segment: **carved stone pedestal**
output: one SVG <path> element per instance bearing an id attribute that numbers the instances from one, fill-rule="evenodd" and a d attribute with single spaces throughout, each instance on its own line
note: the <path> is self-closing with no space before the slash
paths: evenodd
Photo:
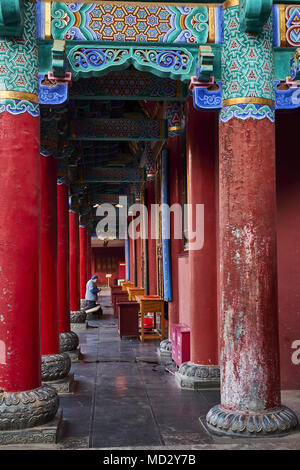
<path id="1" fill-rule="evenodd" d="M 71 330 L 74 331 L 86 330 L 88 326 L 87 327 L 87 322 L 83 323 L 71 323 Z"/>
<path id="2" fill-rule="evenodd" d="M 79 348 L 75 349 L 77 350 L 70 351 L 66 351 L 66 352 L 69 356 L 72 363 L 73 363 L 77 362 L 83 358 L 83 356 Z"/>
<path id="3" fill-rule="evenodd" d="M 219 387 L 220 383 L 220 370 L 219 366 L 214 366 L 202 365 L 194 364 L 190 362 L 186 362 L 181 365 L 179 369 L 175 374 L 175 378 L 180 387 L 186 389 L 196 390 L 206 388 L 212 388 Z"/>
<path id="4" fill-rule="evenodd" d="M 74 378 L 74 373 L 69 373 L 67 376 L 61 379 L 52 381 L 51 382 L 47 382 L 47 386 L 48 385 L 54 388 L 58 394 L 63 394 L 73 392 L 75 383 Z"/>
<path id="5" fill-rule="evenodd" d="M 8 430 L 0 431 L 0 446 L 4 445 L 23 444 L 56 444 L 59 440 L 61 434 L 62 428 L 62 420 L 63 414 L 62 409 L 58 409 L 57 413 L 50 421 L 45 424 L 29 428 L 24 429 L 20 429 Z"/>
<path id="6" fill-rule="evenodd" d="M 267 437 L 273 435 L 282 435 L 286 434 L 297 426 L 298 421 L 294 412 L 288 408 L 284 406 L 259 412 L 239 412 L 222 408 L 221 405 L 216 405 L 207 414 L 206 419 L 208 427 L 213 433 L 226 436 L 247 437 Z"/>
<path id="7" fill-rule="evenodd" d="M 85 323 L 86 319 L 86 314 L 84 311 L 78 310 L 80 311 L 71 311 L 70 314 L 70 319 L 71 323 Z"/>
<path id="8" fill-rule="evenodd" d="M 162 341 L 161 342 L 159 348 L 159 353 L 161 357 L 167 358 L 171 358 L 172 356 L 172 345 L 170 340 L 166 339 Z"/>
<path id="9" fill-rule="evenodd" d="M 59 399 L 55 390 L 47 385 L 42 385 L 41 387 L 31 390 L 19 392 L 4 392 L 0 393 L 0 431 L 9 431 L 28 428 L 42 425 L 52 420 L 57 412 L 59 404 Z"/>
<path id="10" fill-rule="evenodd" d="M 59 338 L 60 352 L 67 352 L 76 350 L 79 344 L 79 339 L 76 333 L 72 331 L 68 331 L 70 332 L 64 332 L 60 333 Z"/>
<path id="11" fill-rule="evenodd" d="M 68 374 L 70 370 L 71 366 L 71 361 L 69 356 L 65 353 L 61 353 L 57 354 L 54 354 L 42 356 L 42 382 L 50 382 L 61 379 L 65 378 Z"/>

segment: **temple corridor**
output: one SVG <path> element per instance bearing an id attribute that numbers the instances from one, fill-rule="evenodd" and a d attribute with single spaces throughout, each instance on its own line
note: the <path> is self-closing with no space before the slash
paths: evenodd
<path id="1" fill-rule="evenodd" d="M 300 167 L 298 134 L 300 119 L 300 1 L 266 0 L 145 1 L 83 0 L 78 2 L 46 0 L 0 0 L 0 300 L 0 448 L 10 449 L 240 449 L 300 449 Z"/>
<path id="2" fill-rule="evenodd" d="M 72 393 L 60 395 L 60 406 L 63 410 L 63 426 L 58 444 L 31 444 L 31 449 L 150 449 L 198 450 L 213 449 L 300 449 L 300 429 L 284 437 L 255 439 L 217 437 L 208 432 L 205 426 L 205 417 L 209 409 L 220 401 L 220 393 L 218 389 L 211 389 L 194 392 L 183 390 L 177 385 L 172 374 L 175 368 L 168 360 L 163 363 L 156 352 L 160 342 L 152 341 L 142 343 L 137 339 L 124 338 L 120 340 L 117 330 L 117 319 L 113 317 L 108 289 L 104 290 L 101 301 L 105 315 L 100 320 L 91 315 L 88 321 L 89 328 L 79 332 L 82 359 L 71 366 L 75 376 L 75 385 Z M 282 402 L 300 414 L 300 391 L 283 391 Z M 25 449 L 29 446 L 16 445 L 12 446 L 6 445 L 0 449 Z"/>

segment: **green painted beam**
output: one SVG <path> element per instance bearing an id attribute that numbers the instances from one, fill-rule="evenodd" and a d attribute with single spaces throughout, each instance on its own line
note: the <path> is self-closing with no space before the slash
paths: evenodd
<path id="1" fill-rule="evenodd" d="M 10 36 L 20 37 L 23 32 L 24 23 L 23 12 L 23 0 L 1 0 L 0 5 L 0 36 Z"/>

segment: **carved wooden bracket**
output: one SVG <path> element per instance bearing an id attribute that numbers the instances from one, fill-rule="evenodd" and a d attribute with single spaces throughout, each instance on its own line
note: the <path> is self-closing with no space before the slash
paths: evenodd
<path id="1" fill-rule="evenodd" d="M 240 27 L 242 32 L 251 33 L 260 33 L 267 21 L 271 13 L 272 9 L 273 0 L 240 0 Z"/>
<path id="2" fill-rule="evenodd" d="M 13 36 L 20 37 L 23 32 L 24 23 L 23 12 L 23 0 L 1 0 L 0 5 L 0 36 Z"/>

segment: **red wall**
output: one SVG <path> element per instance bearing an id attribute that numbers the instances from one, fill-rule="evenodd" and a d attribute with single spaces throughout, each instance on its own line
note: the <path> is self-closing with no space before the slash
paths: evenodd
<path id="1" fill-rule="evenodd" d="M 278 278 L 279 324 L 281 371 L 281 384 L 283 389 L 300 389 L 300 160 L 298 136 L 300 120 L 300 111 L 290 113 L 278 113 L 276 123 L 277 173 L 278 245 Z"/>
<path id="2" fill-rule="evenodd" d="M 112 277 L 110 279 L 110 285 L 114 285 L 114 279 L 119 279 L 119 262 L 125 263 L 125 251 L 124 247 L 93 247 L 92 250 L 92 274 L 97 274 L 99 279 L 97 283 L 100 285 L 107 285 L 108 281 L 105 274 L 112 274 Z"/>
<path id="3" fill-rule="evenodd" d="M 188 253 L 178 256 L 178 274 L 179 296 L 179 323 L 183 323 L 190 326 L 190 295 L 189 272 L 189 260 Z"/>

